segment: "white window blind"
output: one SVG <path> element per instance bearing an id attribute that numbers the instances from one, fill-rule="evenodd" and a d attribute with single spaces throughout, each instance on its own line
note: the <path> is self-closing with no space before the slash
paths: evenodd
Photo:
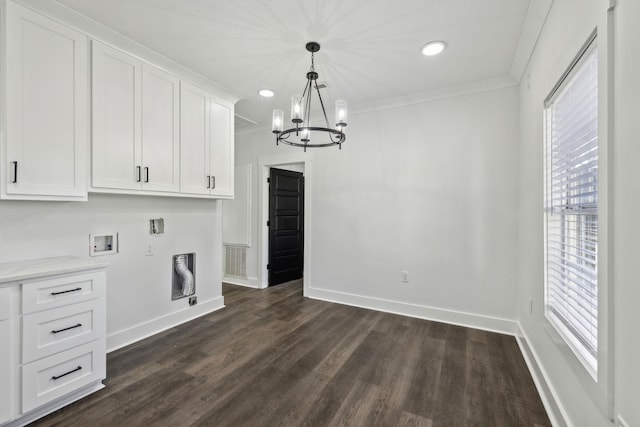
<path id="1" fill-rule="evenodd" d="M 598 247 L 598 93 L 597 50 L 594 37 L 554 90 L 545 103 L 546 151 L 545 165 L 546 227 L 546 247 L 545 310 L 547 317 L 578 357 L 593 373 L 597 372 L 598 336 L 598 284 L 597 279 Z"/>

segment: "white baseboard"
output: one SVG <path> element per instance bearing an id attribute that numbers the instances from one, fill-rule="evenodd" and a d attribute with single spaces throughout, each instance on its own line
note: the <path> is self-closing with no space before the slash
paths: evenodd
<path id="1" fill-rule="evenodd" d="M 102 378 L 79 389 L 29 412 L 16 419 L 4 424 L 3 427 L 23 427 L 49 414 L 89 395 L 105 387 L 102 383 Z"/>
<path id="2" fill-rule="evenodd" d="M 220 309 L 224 307 L 224 297 L 221 296 L 213 299 L 201 302 L 194 306 L 153 319 L 117 332 L 112 333 L 107 336 L 107 353 L 111 352 L 178 325 Z"/>
<path id="3" fill-rule="evenodd" d="M 526 334 L 518 322 L 517 326 L 518 332 L 516 335 L 516 339 L 535 384 L 551 423 L 555 427 L 563 427 L 570 426 L 566 412 L 557 398 L 557 394 L 550 382 L 543 366 L 539 363 L 539 359 Z"/>
<path id="4" fill-rule="evenodd" d="M 253 288 L 261 288 L 260 284 L 257 278 L 245 278 L 247 279 L 242 278 L 225 276 L 222 278 L 222 282 L 231 284 Z"/>
<path id="5" fill-rule="evenodd" d="M 401 302 L 364 296 L 317 288 L 309 287 L 304 295 L 310 298 L 375 310 L 395 314 L 435 321 L 510 335 L 515 335 L 518 330 L 518 325 L 516 321 L 512 320 L 482 315 Z"/>

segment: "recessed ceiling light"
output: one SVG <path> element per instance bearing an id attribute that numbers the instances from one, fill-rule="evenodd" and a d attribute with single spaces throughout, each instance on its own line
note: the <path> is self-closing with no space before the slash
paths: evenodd
<path id="1" fill-rule="evenodd" d="M 433 41 L 424 45 L 421 49 L 423 55 L 428 56 L 432 56 L 436 55 L 440 53 L 444 50 L 446 46 L 445 42 L 441 41 Z"/>
<path id="2" fill-rule="evenodd" d="M 260 89 L 258 92 L 260 96 L 264 97 L 269 98 L 274 96 L 274 92 L 273 90 L 264 88 L 265 89 Z"/>

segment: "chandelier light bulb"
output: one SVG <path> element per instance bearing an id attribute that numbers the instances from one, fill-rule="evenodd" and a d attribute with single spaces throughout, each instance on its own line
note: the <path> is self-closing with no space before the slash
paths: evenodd
<path id="1" fill-rule="evenodd" d="M 283 131 L 284 113 L 282 110 L 276 109 L 277 110 L 273 110 L 272 131 L 274 133 L 279 133 Z"/>
<path id="2" fill-rule="evenodd" d="M 301 141 L 305 142 L 309 142 L 310 140 L 310 133 L 309 129 L 305 128 L 304 127 L 301 131 Z"/>
<path id="3" fill-rule="evenodd" d="M 303 113 L 302 96 L 291 96 L 291 121 L 294 123 L 301 123 L 302 121 Z"/>
<path id="4" fill-rule="evenodd" d="M 341 128 L 347 125 L 347 100 L 335 100 L 335 116 L 336 125 Z"/>

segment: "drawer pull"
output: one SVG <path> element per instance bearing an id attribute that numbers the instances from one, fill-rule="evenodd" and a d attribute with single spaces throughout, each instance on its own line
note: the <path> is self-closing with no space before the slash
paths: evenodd
<path id="1" fill-rule="evenodd" d="M 79 365 L 78 367 L 72 370 L 60 375 L 56 376 L 55 375 L 51 377 L 54 380 L 56 380 L 73 373 L 78 371 L 82 369 L 81 365 L 80 367 Z"/>
<path id="2" fill-rule="evenodd" d="M 73 326 L 68 327 L 61 329 L 56 330 L 52 330 L 51 333 L 55 334 L 72 329 L 77 328 L 83 326 L 81 325 L 83 324 L 79 323 Z"/>
<path id="3" fill-rule="evenodd" d="M 55 292 L 51 292 L 51 296 L 52 294 L 53 296 L 63 294 L 73 292 L 80 291 L 83 289 L 80 287 L 77 288 L 64 291 Z"/>

